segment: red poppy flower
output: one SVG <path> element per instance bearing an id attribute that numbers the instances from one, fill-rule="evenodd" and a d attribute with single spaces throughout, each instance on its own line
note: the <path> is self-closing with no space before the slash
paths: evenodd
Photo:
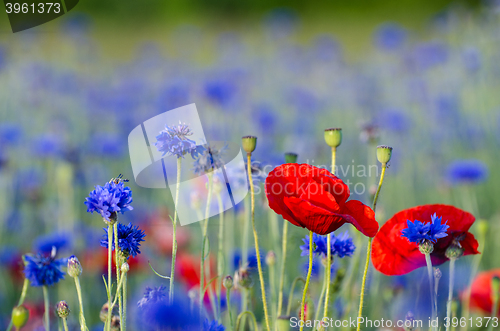
<path id="1" fill-rule="evenodd" d="M 414 207 L 398 212 L 382 226 L 380 230 L 374 238 L 372 248 L 372 259 L 374 267 L 379 271 L 387 275 L 402 275 L 410 272 L 418 268 L 426 266 L 425 256 L 419 251 L 418 244 L 410 242 L 406 238 L 401 236 L 401 231 L 407 227 L 407 220 L 413 221 L 417 220 L 423 223 L 431 223 L 431 217 L 435 212 L 438 217 L 442 217 L 442 223 L 446 222 L 449 227 L 447 231 L 448 236 L 438 239 L 434 246 L 434 250 L 431 254 L 431 259 L 433 266 L 439 265 L 449 260 L 445 256 L 445 252 L 455 238 L 464 237 L 459 241 L 464 251 L 464 255 L 477 254 L 478 243 L 472 234 L 467 232 L 475 220 L 473 215 L 455 207 L 441 204 Z"/>
<path id="2" fill-rule="evenodd" d="M 500 277 L 500 268 L 488 271 L 479 273 L 474 280 L 471 287 L 470 294 L 470 307 L 477 310 L 482 311 L 490 316 L 492 311 L 493 306 L 492 297 L 492 290 L 491 286 L 493 277 Z M 498 313 L 497 311 L 497 316 L 500 316 L 500 307 Z M 467 293 L 466 290 L 463 294 Z M 464 298 L 462 296 L 462 301 Z"/>
<path id="3" fill-rule="evenodd" d="M 326 170 L 305 164 L 284 164 L 274 169 L 268 176 L 266 180 L 266 195 L 268 199 L 270 208 L 293 224 L 305 228 L 321 235 L 331 233 L 346 223 L 350 223 L 366 236 L 374 237 L 378 230 L 378 224 L 375 219 L 375 214 L 371 208 L 356 200 L 347 201 L 350 195 L 349 187 L 343 181 Z"/>

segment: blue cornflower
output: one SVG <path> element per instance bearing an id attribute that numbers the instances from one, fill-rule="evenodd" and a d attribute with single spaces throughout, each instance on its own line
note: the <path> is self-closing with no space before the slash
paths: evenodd
<path id="1" fill-rule="evenodd" d="M 248 251 L 246 268 L 251 269 L 253 269 L 257 267 L 257 261 L 256 250 L 254 249 Z M 241 267 L 242 267 L 241 263 L 242 260 L 241 251 L 237 250 L 233 253 L 233 266 L 236 270 Z M 265 256 L 265 252 L 261 251 L 260 252 L 261 256 Z"/>
<path id="2" fill-rule="evenodd" d="M 427 241 L 434 243 L 439 239 L 447 236 L 448 234 L 446 232 L 449 226 L 445 224 L 441 224 L 442 217 L 437 217 L 436 214 L 431 216 L 431 223 L 423 223 L 417 220 L 413 222 L 407 219 L 407 223 L 408 227 L 402 230 L 402 236 L 407 238 L 411 242 L 421 244 Z"/>
<path id="3" fill-rule="evenodd" d="M 136 226 L 133 226 L 131 222 L 127 226 L 120 223 L 117 224 L 118 234 L 118 245 L 121 252 L 128 258 L 131 254 L 132 258 L 141 253 L 139 248 L 140 242 L 144 241 L 145 233 Z M 100 242 L 102 247 L 108 248 L 108 233 L 106 228 L 104 228 L 105 234 Z M 115 246 L 114 237 L 113 235 L 112 245 L 113 251 Z"/>
<path id="4" fill-rule="evenodd" d="M 228 148 L 227 143 L 221 148 L 219 149 L 209 146 L 206 147 L 195 160 L 193 164 L 194 165 L 193 170 L 196 174 L 203 174 L 211 171 L 214 169 L 220 168 L 224 166 L 224 162 L 222 157 Z"/>
<path id="5" fill-rule="evenodd" d="M 349 237 L 349 235 L 347 231 L 345 232 L 339 236 L 333 236 L 331 243 L 332 256 L 336 255 L 340 258 L 342 258 L 346 256 L 352 256 L 356 248 L 356 247 L 353 242 L 353 239 Z"/>
<path id="6" fill-rule="evenodd" d="M 23 259 L 25 264 L 24 272 L 25 276 L 30 282 L 31 286 L 50 286 L 60 281 L 58 280 L 64 279 L 64 273 L 61 268 L 61 267 L 66 265 L 68 259 L 55 259 L 55 250 L 50 254 L 43 254 L 39 253 L 35 255 L 24 255 Z"/>
<path id="7" fill-rule="evenodd" d="M 166 300 L 162 300 L 143 307 L 137 311 L 140 315 L 141 326 L 140 329 L 145 331 L 154 330 L 174 330 L 199 331 L 201 322 L 197 313 L 192 313 L 190 307 L 189 301 L 181 297 L 176 297 L 173 303 L 169 304 Z"/>
<path id="8" fill-rule="evenodd" d="M 313 241 L 314 245 L 313 254 L 326 256 L 327 254 L 327 238 L 324 236 L 319 235 L 315 233 L 313 233 Z M 301 251 L 301 256 L 308 256 L 310 247 L 309 246 L 309 236 L 306 236 L 306 237 L 302 239 L 304 243 L 304 245 L 300 246 Z"/>
<path id="9" fill-rule="evenodd" d="M 110 218 L 115 219 L 117 211 L 123 213 L 128 210 L 133 210 L 133 207 L 129 205 L 132 203 L 132 191 L 129 187 L 125 187 L 120 175 L 117 179 L 113 179 L 104 185 L 104 187 L 97 185 L 93 191 L 89 195 L 84 203 L 87 205 L 87 212 L 93 213 L 95 211 L 101 214 L 101 215 L 106 221 L 111 222 Z"/>
<path id="10" fill-rule="evenodd" d="M 160 135 L 156 136 L 157 141 L 155 143 L 157 150 L 162 153 L 162 157 L 168 155 L 177 156 L 177 158 L 184 157 L 185 154 L 190 153 L 193 159 L 199 154 L 203 152 L 204 148 L 203 146 L 197 146 L 194 140 L 189 139 L 187 138 L 193 134 L 186 124 L 179 123 L 177 126 L 165 126 L 164 130 L 160 131 Z"/>
<path id="11" fill-rule="evenodd" d="M 449 180 L 452 184 L 475 184 L 484 181 L 488 176 L 488 168 L 482 161 L 474 159 L 467 160 L 457 160 L 451 163 L 448 167 L 447 172 L 447 176 Z"/>
<path id="12" fill-rule="evenodd" d="M 163 300 L 166 296 L 167 295 L 163 292 L 167 289 L 166 288 L 165 286 L 161 286 L 157 287 L 152 287 L 154 288 L 147 287 L 144 293 L 144 297 L 137 303 L 138 307 L 143 308 L 151 304 L 153 304 Z"/>
<path id="13" fill-rule="evenodd" d="M 43 235 L 35 239 L 33 246 L 34 246 L 34 250 L 39 252 L 49 254 L 52 250 L 54 246 L 58 252 L 66 247 L 70 246 L 70 234 L 66 233 L 52 233 L 54 234 Z"/>
<path id="14" fill-rule="evenodd" d="M 379 27 L 375 33 L 374 37 L 376 46 L 382 49 L 387 50 L 395 50 L 401 47 L 405 42 L 407 38 L 407 31 L 403 27 L 398 24 L 394 23 L 384 23 Z"/>
<path id="15" fill-rule="evenodd" d="M 203 325 L 203 331 L 225 331 L 225 327 L 216 320 L 214 320 L 211 322 L 208 321 L 208 319 L 205 319 Z"/>

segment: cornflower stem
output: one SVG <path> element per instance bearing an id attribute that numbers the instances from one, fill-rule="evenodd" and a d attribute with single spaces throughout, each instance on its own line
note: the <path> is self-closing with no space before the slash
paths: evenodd
<path id="1" fill-rule="evenodd" d="M 329 232 L 327 235 L 327 257 L 325 273 L 325 283 L 326 291 L 324 307 L 324 317 L 328 317 L 328 310 L 330 294 L 331 272 L 330 273 L 331 267 L 331 235 Z M 332 147 L 332 174 L 335 174 L 336 156 L 336 147 Z"/>
<path id="2" fill-rule="evenodd" d="M 245 266 L 248 261 L 249 232 L 250 224 L 250 204 L 248 198 L 244 198 L 244 223 L 243 228 L 242 249 L 242 253 L 241 266 Z M 246 290 L 242 292 L 241 301 L 242 311 L 246 311 L 248 308 L 248 301 L 247 297 L 249 292 Z M 246 320 L 245 315 L 242 319 L 242 324 L 244 327 Z"/>
<path id="3" fill-rule="evenodd" d="M 454 278 L 454 274 L 455 264 L 456 258 L 450 258 L 449 281 L 449 289 L 447 305 L 447 315 L 448 323 L 445 331 L 449 331 L 451 322 L 451 309 L 453 297 Z"/>
<path id="4" fill-rule="evenodd" d="M 287 249 L 288 223 L 289 222 L 285 221 L 283 227 L 282 251 L 282 261 L 280 275 L 279 290 L 278 299 L 278 303 L 277 316 L 281 316 L 282 309 L 283 303 L 283 291 L 284 287 L 285 269 L 286 261 Z"/>
<path id="5" fill-rule="evenodd" d="M 367 253 L 365 265 L 363 275 L 361 289 L 360 297 L 360 301 L 358 313 L 358 321 L 362 317 L 362 313 L 364 301 L 364 296 L 369 265 L 370 260 L 371 250 L 372 238 L 368 239 Z M 376 207 L 378 200 L 379 195 L 383 182 L 387 165 L 386 163 L 382 163 L 382 169 L 380 178 L 377 190 L 374 199 L 373 204 L 373 208 L 372 208 L 375 214 Z M 357 323 L 357 331 L 360 331 L 361 327 L 361 323 Z M 431 271 L 432 273 L 432 266 Z M 432 287 L 431 290 L 432 292 Z"/>
<path id="6" fill-rule="evenodd" d="M 121 277 L 120 273 L 121 269 L 120 261 L 121 259 L 119 253 L 118 229 L 118 222 L 115 222 L 113 226 L 114 230 L 114 235 L 115 261 L 116 273 L 116 277 L 117 285 L 120 281 L 120 277 Z M 121 291 L 117 288 L 116 292 L 116 296 L 118 299 L 119 312 L 120 322 L 121 322 L 123 318 L 122 314 L 123 314 L 122 308 Z"/>
<path id="7" fill-rule="evenodd" d="M 44 326 L 47 331 L 51 330 L 50 329 L 50 310 L 49 297 L 48 288 L 45 284 L 44 286 L 42 286 L 44 301 L 44 310 L 45 308 L 44 315 Z"/>
<path id="8" fill-rule="evenodd" d="M 68 331 L 67 318 L 62 318 L 63 328 L 64 326 L 64 331 Z"/>
<path id="9" fill-rule="evenodd" d="M 434 278 L 433 273 L 432 264 L 430 256 L 430 253 L 427 254 L 425 254 L 424 253 L 426 262 L 428 274 L 430 288 L 430 292 L 432 311 L 432 320 L 435 320 L 437 314 L 436 313 L 434 289 L 433 282 L 434 284 Z"/>
<path id="10" fill-rule="evenodd" d="M 275 303 L 276 303 L 275 278 L 275 265 L 273 264 L 268 266 L 269 268 L 269 278 L 271 293 L 272 310 L 272 316 L 271 316 L 273 321 L 276 321 L 277 315 L 277 311 Z"/>
<path id="11" fill-rule="evenodd" d="M 229 330 L 234 330 L 234 325 L 232 315 L 232 311 L 230 301 L 230 293 L 231 289 L 229 288 L 227 288 L 226 291 L 226 296 L 227 308 L 229 316 L 230 325 L 231 329 Z"/>
<path id="12" fill-rule="evenodd" d="M 322 287 L 322 288 L 318 302 L 318 307 L 320 307 L 325 295 L 327 283 L 326 282 L 326 276 L 325 274 L 324 280 Z M 315 316 L 315 320 L 317 320 L 319 319 L 319 315 L 321 311 L 321 309 L 317 309 Z M 326 273 L 326 267 L 325 269 L 325 273 Z M 315 328 L 312 329 L 315 330 Z"/>
<path id="13" fill-rule="evenodd" d="M 126 329 L 127 309 L 127 273 L 123 273 L 122 275 L 123 283 L 122 287 L 123 295 L 123 320 L 120 320 L 121 331 L 125 331 Z"/>
<path id="14" fill-rule="evenodd" d="M 252 225 L 254 236 L 255 245 L 257 262 L 259 277 L 261 288 L 262 297 L 266 327 L 268 331 L 271 330 L 270 326 L 268 309 L 267 305 L 265 289 L 265 285 L 263 276 L 260 253 L 259 249 L 258 236 L 255 225 L 255 195 L 251 169 L 251 153 L 247 153 L 247 169 L 251 192 L 251 215 Z"/>
<path id="15" fill-rule="evenodd" d="M 172 252 L 171 273 L 170 277 L 169 296 L 169 302 L 172 303 L 174 296 L 174 285 L 175 271 L 175 267 L 177 248 L 176 228 L 177 222 L 177 208 L 180 189 L 181 175 L 181 162 L 182 158 L 178 156 L 177 161 L 177 171 L 176 192 L 174 206 L 175 211 L 174 212 L 174 217 L 172 222 L 173 224 L 173 237 Z"/>
<path id="16" fill-rule="evenodd" d="M 205 247 L 208 240 L 207 236 L 210 205 L 213 187 L 213 172 L 207 173 L 208 179 L 208 186 L 207 201 L 205 213 L 205 220 L 203 232 L 202 246 L 201 255 L 200 278 L 199 309 L 200 317 L 204 316 L 203 315 L 203 304 L 205 291 L 204 288 L 205 279 L 204 281 L 205 271 Z"/>
<path id="17" fill-rule="evenodd" d="M 111 238 L 113 238 L 113 228 L 110 222 L 108 222 L 108 269 L 107 290 L 108 304 L 111 304 L 112 297 L 111 294 L 111 290 L 112 264 L 112 242 Z M 108 308 L 108 312 L 106 320 L 106 330 L 110 331 L 111 327 L 111 320 L 112 310 Z"/>
<path id="18" fill-rule="evenodd" d="M 84 310 L 82 297 L 80 281 L 78 276 L 74 277 L 75 285 L 77 292 L 80 310 L 79 320 L 81 331 L 85 331 L 89 328 L 87 328 L 85 319 L 84 314 Z"/>
<path id="19" fill-rule="evenodd" d="M 300 319 L 305 322 L 305 302 L 308 288 L 312 271 L 313 255 L 313 232 L 309 230 L 309 262 L 308 271 L 304 288 L 301 304 L 301 311 L 300 309 L 301 314 Z M 300 328 L 300 331 L 304 330 L 304 322 Z"/>
<path id="20" fill-rule="evenodd" d="M 23 284 L 23 286 L 20 298 L 17 306 L 19 306 L 23 304 L 29 287 L 29 280 L 25 278 Z M 11 331 L 11 330 L 13 326 L 12 316 L 9 324 L 7 328 L 7 331 Z"/>
<path id="21" fill-rule="evenodd" d="M 289 316 L 290 316 L 292 305 L 295 287 L 297 282 L 300 281 L 304 282 L 305 285 L 306 281 L 303 277 L 298 277 L 293 280 L 293 281 L 290 289 L 288 302 L 286 315 Z"/>
<path id="22" fill-rule="evenodd" d="M 254 331 L 258 331 L 258 325 L 256 321 L 255 315 L 250 311 L 243 311 L 242 314 L 241 312 L 237 318 L 235 331 L 239 331 L 241 321 L 245 315 L 249 315 L 251 318 L 251 319 L 253 322 Z"/>
<path id="23" fill-rule="evenodd" d="M 223 233 L 224 227 L 224 215 L 223 202 L 220 194 L 221 193 L 217 194 L 217 198 L 219 210 L 219 224 L 218 245 L 217 268 L 217 276 L 222 277 L 224 270 L 224 244 L 223 240 L 224 238 Z M 218 320 L 220 320 L 221 312 L 221 304 L 222 300 L 221 295 L 222 284 L 222 280 L 218 279 L 216 288 L 217 292 L 217 304 Z"/>

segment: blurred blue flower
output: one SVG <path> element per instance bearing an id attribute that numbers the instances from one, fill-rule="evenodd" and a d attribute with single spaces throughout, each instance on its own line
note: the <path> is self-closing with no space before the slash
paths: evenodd
<path id="1" fill-rule="evenodd" d="M 274 133 L 275 129 L 275 125 L 277 124 L 278 120 L 276 116 L 273 112 L 273 110 L 271 106 L 267 104 L 259 104 L 254 108 L 255 118 L 259 126 L 261 131 L 265 134 Z"/>
<path id="2" fill-rule="evenodd" d="M 449 55 L 449 50 L 447 45 L 442 42 L 438 41 L 431 41 L 417 44 L 413 51 L 411 55 L 410 60 L 415 70 L 425 70 L 446 63 L 448 59 Z"/>
<path id="3" fill-rule="evenodd" d="M 33 245 L 34 251 L 40 252 L 44 254 L 50 254 L 54 246 L 58 252 L 62 250 L 71 246 L 70 237 L 70 233 L 51 233 L 53 234 L 48 234 L 40 236 L 36 238 Z"/>
<path id="4" fill-rule="evenodd" d="M 375 45 L 383 50 L 395 50 L 403 46 L 407 39 L 407 30 L 400 25 L 396 23 L 385 23 L 380 25 L 375 32 L 374 37 Z"/>
<path id="5" fill-rule="evenodd" d="M 168 155 L 177 156 L 177 158 L 184 157 L 185 154 L 190 153 L 192 158 L 194 158 L 206 149 L 200 145 L 197 146 L 195 142 L 187 137 L 193 134 L 186 124 L 179 123 L 179 125 L 173 126 L 165 126 L 165 127 L 156 138 L 155 145 L 158 151 L 162 153 L 162 157 Z"/>
<path id="6" fill-rule="evenodd" d="M 14 123 L 4 122 L 0 124 L 0 144 L 16 144 L 20 139 L 22 135 L 22 128 L 18 125 Z"/>
<path id="7" fill-rule="evenodd" d="M 411 120 L 407 114 L 400 110 L 394 109 L 388 109 L 377 115 L 376 119 L 376 123 L 380 128 L 385 129 L 389 131 L 400 133 L 404 133 L 408 131 L 411 127 Z"/>
<path id="8" fill-rule="evenodd" d="M 187 299 L 180 296 L 176 296 L 173 303 L 169 304 L 166 300 L 160 300 L 155 303 L 141 307 L 138 311 L 141 330 L 149 331 L 166 330 L 164 331 L 174 330 L 199 331 L 201 323 L 198 312 L 191 312 L 190 305 Z"/>
<path id="9" fill-rule="evenodd" d="M 205 319 L 203 325 L 203 331 L 225 331 L 225 327 L 216 320 L 214 320 L 211 322 L 210 323 L 208 319 Z"/>
<path id="10" fill-rule="evenodd" d="M 314 57 L 320 60 L 326 61 L 341 60 L 342 58 L 342 49 L 340 44 L 334 39 L 329 35 L 320 35 L 315 39 L 313 49 L 314 53 Z"/>
<path id="11" fill-rule="evenodd" d="M 60 156 L 64 149 L 62 138 L 55 135 L 49 134 L 45 134 L 36 138 L 33 142 L 32 149 L 34 154 L 40 157 L 53 157 Z"/>
<path id="12" fill-rule="evenodd" d="M 353 242 L 353 238 L 350 238 L 349 234 L 346 230 L 343 234 L 337 236 L 333 236 L 331 242 L 332 256 L 337 256 L 340 258 L 347 256 L 352 256 L 356 248 Z"/>
<path id="13" fill-rule="evenodd" d="M 193 169 L 194 173 L 199 175 L 207 173 L 215 169 L 221 168 L 224 166 L 224 162 L 222 156 L 227 152 L 228 148 L 227 144 L 218 149 L 209 145 L 203 148 L 203 150 L 195 160 L 193 164 L 194 165 Z"/>
<path id="14" fill-rule="evenodd" d="M 25 276 L 30 282 L 30 286 L 50 286 L 58 282 L 62 279 L 64 279 L 64 273 L 61 268 L 66 265 L 68 259 L 55 259 L 55 250 L 50 254 L 43 254 L 39 253 L 35 255 L 24 255 L 25 266 L 24 271 Z"/>
<path id="15" fill-rule="evenodd" d="M 488 168 L 485 163 L 479 160 L 475 159 L 468 159 L 464 160 L 456 160 L 450 163 L 447 169 L 447 178 L 451 184 L 476 184 L 482 182 L 486 180 L 488 176 Z"/>
<path id="16" fill-rule="evenodd" d="M 252 269 L 257 268 L 257 261 L 256 250 L 252 249 L 248 251 L 247 260 L 247 267 L 248 269 Z M 243 266 L 241 264 L 242 259 L 242 255 L 240 250 L 235 250 L 233 253 L 233 266 L 235 270 Z M 260 249 L 260 253 L 261 257 L 265 256 L 265 252 L 261 250 Z"/>
<path id="17" fill-rule="evenodd" d="M 405 237 L 411 242 L 420 244 L 426 241 L 429 241 L 435 243 L 438 239 L 443 238 L 447 236 L 447 229 L 450 227 L 445 223 L 441 225 L 442 217 L 438 217 L 434 213 L 431 217 L 431 223 L 423 223 L 417 220 L 413 222 L 409 220 L 407 222 L 407 227 L 401 231 L 401 236 Z"/>
<path id="18" fill-rule="evenodd" d="M 21 256 L 20 251 L 16 247 L 10 246 L 4 246 L 0 247 L 0 266 L 6 268 L 15 266 L 19 261 Z"/>
<path id="19" fill-rule="evenodd" d="M 155 304 L 156 303 L 160 301 L 163 301 L 166 296 L 165 292 L 166 288 L 165 286 L 161 286 L 157 287 L 146 287 L 143 298 L 140 299 L 137 304 L 139 308 L 145 308 L 149 305 Z"/>
<path id="20" fill-rule="evenodd" d="M 481 68 L 482 60 L 481 54 L 479 50 L 477 48 L 473 47 L 468 47 L 463 50 L 462 54 L 462 58 L 465 68 L 470 72 L 475 72 Z"/>
<path id="21" fill-rule="evenodd" d="M 313 233 L 313 246 L 314 244 L 313 254 L 326 256 L 328 254 L 327 251 L 327 240 L 326 236 L 318 235 L 320 234 Z M 301 240 L 304 242 L 304 245 L 300 246 L 301 252 L 301 256 L 309 256 L 310 242 L 309 235 L 306 236 L 306 237 Z"/>
<path id="22" fill-rule="evenodd" d="M 95 190 L 91 191 L 84 204 L 87 205 L 87 212 L 93 213 L 95 211 L 101 214 L 104 219 L 109 222 L 111 217 L 115 217 L 117 212 L 123 213 L 128 210 L 133 210 L 133 207 L 129 205 L 133 202 L 132 197 L 132 192 L 129 187 L 125 187 L 122 181 L 116 183 L 115 178 L 113 180 L 107 183 L 103 187 L 99 185 L 95 186 Z"/>
<path id="23" fill-rule="evenodd" d="M 138 226 L 133 226 L 131 222 L 127 226 L 121 223 L 117 223 L 118 235 L 118 245 L 121 252 L 128 258 L 131 254 L 132 258 L 141 253 L 139 246 L 141 246 L 140 242 L 144 241 L 145 232 L 139 229 Z M 107 228 L 104 228 L 105 234 L 100 242 L 102 247 L 108 248 L 108 233 Z M 113 251 L 115 247 L 115 238 L 113 234 L 112 245 Z"/>
<path id="24" fill-rule="evenodd" d="M 222 107 L 226 107 L 230 105 L 234 99 L 238 91 L 235 82 L 228 78 L 209 79 L 204 85 L 204 90 L 205 94 L 209 100 L 217 104 Z"/>
<path id="25" fill-rule="evenodd" d="M 460 116 L 460 102 L 457 96 L 453 95 L 441 95 L 435 100 L 436 114 L 437 120 L 441 123 L 450 126 L 455 126 L 459 124 Z"/>
<path id="26" fill-rule="evenodd" d="M 88 144 L 88 148 L 91 153 L 101 157 L 118 158 L 124 155 L 125 149 L 126 144 L 123 139 L 116 135 L 107 133 L 108 134 L 99 134 L 95 135 L 89 140 Z"/>

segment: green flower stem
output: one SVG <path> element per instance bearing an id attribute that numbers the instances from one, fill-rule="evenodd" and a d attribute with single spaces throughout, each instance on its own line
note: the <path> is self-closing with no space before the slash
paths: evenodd
<path id="1" fill-rule="evenodd" d="M 44 286 L 42 286 L 44 301 L 44 310 L 45 308 L 44 315 L 44 323 L 45 329 L 49 331 L 50 329 L 50 310 L 49 297 L 48 288 L 45 284 Z"/>
<path id="2" fill-rule="evenodd" d="M 446 331 L 449 331 L 450 327 L 451 315 L 451 309 L 453 297 L 454 278 L 454 274 L 455 264 L 456 258 L 452 258 L 450 259 L 449 280 L 449 291 L 447 305 L 447 319 L 449 322 L 447 328 L 446 326 Z"/>
<path id="3" fill-rule="evenodd" d="M 330 294 L 331 272 L 329 272 L 331 269 L 331 235 L 329 232 L 327 235 L 327 257 L 325 273 L 325 283 L 326 291 L 324 307 L 324 317 L 328 317 L 328 311 Z M 336 147 L 332 147 L 332 174 L 335 174 L 336 156 Z"/>
<path id="4" fill-rule="evenodd" d="M 64 331 L 68 331 L 67 318 L 62 318 L 62 322 L 64 327 Z"/>
<path id="5" fill-rule="evenodd" d="M 200 277 L 199 302 L 199 307 L 200 317 L 202 317 L 203 309 L 203 303 L 205 291 L 204 287 L 205 281 L 204 277 L 205 275 L 205 247 L 207 244 L 208 239 L 207 236 L 209 215 L 211 198 L 212 194 L 213 186 L 213 172 L 207 173 L 208 179 L 208 186 L 207 201 L 205 213 L 205 217 L 203 233 L 202 245 L 201 256 Z"/>
<path id="6" fill-rule="evenodd" d="M 120 261 L 121 259 L 119 254 L 120 250 L 119 251 L 118 230 L 118 222 L 116 221 L 113 226 L 114 230 L 115 255 L 116 278 L 117 284 L 120 282 L 120 276 L 121 266 Z M 121 291 L 117 288 L 116 293 L 116 297 L 118 298 L 119 314 L 120 320 L 121 322 L 123 318 L 122 313 L 123 313 L 122 308 Z"/>
<path id="7" fill-rule="evenodd" d="M 291 312 L 292 305 L 293 301 L 294 292 L 296 285 L 296 284 L 298 281 L 302 281 L 305 285 L 306 281 L 303 277 L 296 277 L 293 281 L 290 289 L 288 302 L 286 314 L 288 316 L 290 316 Z"/>
<path id="8" fill-rule="evenodd" d="M 111 225 L 112 224 L 108 222 L 108 269 L 107 290 L 108 304 L 111 304 L 112 297 L 111 294 L 111 290 L 112 264 L 112 242 L 111 238 L 113 238 L 113 229 Z M 106 330 L 110 331 L 111 327 L 111 320 L 112 310 L 108 308 L 108 312 L 106 320 Z"/>
<path id="9" fill-rule="evenodd" d="M 77 277 L 74 277 L 77 294 L 79 302 L 80 311 L 79 320 L 81 331 L 85 331 L 88 330 L 85 319 L 84 314 L 84 310 L 82 296 L 81 287 L 78 275 Z"/>
<path id="10" fill-rule="evenodd" d="M 434 280 L 432 264 L 430 254 L 425 254 L 424 253 L 426 262 L 428 274 L 430 289 L 432 312 L 432 320 L 435 320 L 436 316 L 437 316 L 436 309 L 435 301 L 434 288 L 433 284 Z"/>
<path id="11" fill-rule="evenodd" d="M 224 215 L 223 202 L 220 194 L 221 193 L 217 194 L 217 198 L 219 210 L 219 224 L 218 245 L 217 268 L 217 276 L 222 277 L 224 270 L 224 244 L 223 240 L 224 238 L 223 233 L 224 227 Z M 222 280 L 218 279 L 216 288 L 217 292 L 217 304 L 218 320 L 220 320 L 221 312 L 221 300 L 222 302 L 221 294 Z"/>
<path id="12" fill-rule="evenodd" d="M 358 313 L 358 319 L 362 318 L 362 313 L 364 301 L 364 296 L 365 288 L 370 259 L 372 242 L 372 238 L 369 238 L 368 241 L 366 261 L 363 274 L 361 290 L 360 297 L 360 301 Z M 380 178 L 377 190 L 374 199 L 373 206 L 373 210 L 375 214 L 378 199 L 379 195 L 383 182 L 387 165 L 386 163 L 382 163 L 382 169 Z M 357 327 L 357 331 L 360 331 L 361 327 L 361 323 L 358 323 Z M 432 287 L 431 290 L 432 292 Z"/>
<path id="13" fill-rule="evenodd" d="M 173 221 L 172 220 L 173 226 L 173 237 L 172 252 L 171 273 L 170 277 L 169 296 L 169 302 L 172 303 L 174 296 L 174 285 L 175 271 L 175 267 L 177 248 L 176 230 L 177 218 L 177 208 L 179 196 L 180 189 L 181 175 L 181 162 L 182 158 L 178 157 L 177 160 L 177 172 L 176 191 L 174 207 L 175 211 Z"/>
<path id="14" fill-rule="evenodd" d="M 493 293 L 492 298 L 493 302 L 492 303 L 492 309 L 491 314 L 490 316 L 494 317 L 498 316 L 499 304 L 500 304 L 499 299 L 499 294 L 497 293 Z M 491 320 L 488 327 L 488 331 L 493 331 L 493 324 Z"/>
<path id="15" fill-rule="evenodd" d="M 22 290 L 20 298 L 17 306 L 19 306 L 23 304 L 29 287 L 29 280 L 25 278 L 24 281 Z M 11 319 L 7 328 L 7 331 L 11 331 L 11 330 L 13 326 L 12 316 Z"/>
<path id="16" fill-rule="evenodd" d="M 313 232 L 309 230 L 309 263 L 307 276 L 304 288 L 301 304 L 300 316 L 300 320 L 305 321 L 305 302 L 308 288 L 312 271 L 313 255 Z M 304 330 L 304 324 L 302 324 L 301 328 L 300 326 L 300 331 Z"/>
<path id="17" fill-rule="evenodd" d="M 247 169 L 251 192 L 251 214 L 252 226 L 254 235 L 257 263 L 261 288 L 262 297 L 266 327 L 268 331 L 272 330 L 271 329 L 269 320 L 269 316 L 268 309 L 266 299 L 265 286 L 262 269 L 260 253 L 259 248 L 258 237 L 255 225 L 255 200 L 254 187 L 252 178 L 251 165 L 251 153 L 247 153 Z"/>
<path id="18" fill-rule="evenodd" d="M 239 331 L 240 324 L 242 319 L 245 315 L 250 315 L 251 319 L 253 322 L 254 331 L 258 331 L 258 325 L 256 321 L 255 315 L 250 311 L 243 311 L 242 314 L 241 312 L 237 318 L 235 331 Z"/>
<path id="19" fill-rule="evenodd" d="M 127 309 L 127 273 L 123 273 L 122 277 L 123 281 L 123 289 L 122 287 L 123 295 L 123 320 L 120 320 L 121 330 L 121 331 L 125 331 L 126 329 Z"/>
<path id="20" fill-rule="evenodd" d="M 276 286 L 275 282 L 276 278 L 275 271 L 275 264 L 273 264 L 268 266 L 269 270 L 269 278 L 271 293 L 271 302 L 273 303 L 272 308 L 272 320 L 276 322 L 277 315 L 276 304 L 275 306 L 276 300 L 276 291 L 275 286 Z"/>
<path id="21" fill-rule="evenodd" d="M 285 270 L 286 259 L 287 251 L 288 221 L 285 221 L 283 227 L 282 249 L 282 260 L 280 276 L 279 288 L 278 303 L 277 316 L 281 316 L 283 301 L 283 290 L 284 286 Z"/>
<path id="22" fill-rule="evenodd" d="M 245 197 L 244 202 L 244 223 L 243 227 L 242 250 L 242 259 L 241 266 L 243 267 L 247 265 L 248 259 L 249 234 L 250 222 L 250 206 L 249 199 Z M 246 311 L 248 308 L 248 291 L 244 290 L 242 294 L 241 301 L 242 311 Z M 246 319 L 243 315 L 242 323 L 243 327 L 245 325 Z"/>
<path id="23" fill-rule="evenodd" d="M 326 280 L 326 276 L 325 274 L 324 280 L 322 287 L 322 288 L 318 302 L 318 307 L 321 307 L 321 302 L 322 304 L 325 295 L 327 283 Z M 321 311 L 321 309 L 317 309 L 316 312 L 315 316 L 315 320 L 319 320 L 319 316 Z M 325 269 L 325 273 L 326 273 L 326 267 Z M 315 328 L 312 329 L 315 330 Z"/>
<path id="24" fill-rule="evenodd" d="M 226 290 L 226 296 L 227 308 L 229 316 L 230 324 L 231 329 L 229 330 L 234 330 L 234 325 L 232 315 L 232 311 L 230 301 L 230 293 L 231 289 L 229 288 L 227 289 Z"/>

